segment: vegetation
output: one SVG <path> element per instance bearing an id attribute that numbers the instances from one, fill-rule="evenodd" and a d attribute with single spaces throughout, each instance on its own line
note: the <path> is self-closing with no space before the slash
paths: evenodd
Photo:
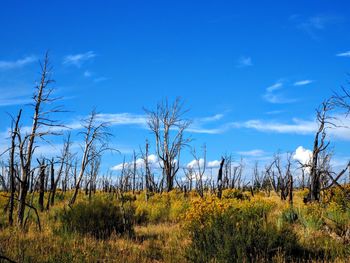
<path id="1" fill-rule="evenodd" d="M 216 194 L 205 193 L 203 199 L 195 192 L 188 193 L 187 197 L 179 191 L 174 190 L 168 193 L 154 194 L 146 201 L 144 192 L 125 193 L 122 200 L 114 193 L 97 192 L 90 201 L 88 195 L 79 193 L 76 204 L 71 210 L 67 205 L 73 192 L 63 193 L 58 189 L 59 198 L 54 208 L 39 213 L 43 231 L 38 231 L 35 218 L 29 223 L 24 231 L 9 226 L 4 213 L 0 216 L 1 228 L 0 232 L 1 254 L 17 262 L 94 262 L 103 260 L 121 262 L 259 262 L 311 261 L 344 262 L 350 255 L 350 207 L 343 207 L 339 190 L 333 193 L 330 202 L 307 204 L 303 203 L 304 191 L 295 191 L 295 201 L 292 207 L 285 201 L 281 201 L 278 195 L 267 196 L 264 192 L 255 193 L 253 198 L 250 191 L 240 192 L 247 199 L 242 199 L 237 190 L 224 190 L 222 199 L 217 198 Z M 6 206 L 8 198 L 0 197 L 2 207 Z"/>

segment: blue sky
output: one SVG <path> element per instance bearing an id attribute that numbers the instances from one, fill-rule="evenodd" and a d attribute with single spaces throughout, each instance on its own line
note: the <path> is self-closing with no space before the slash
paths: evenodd
<path id="1" fill-rule="evenodd" d="M 145 139 L 153 137 L 143 125 L 144 117 L 143 107 L 151 109 L 164 98 L 171 100 L 178 96 L 182 97 L 190 110 L 187 117 L 195 121 L 188 135 L 194 137 L 193 146 L 207 144 L 208 160 L 218 160 L 223 153 L 233 153 L 238 160 L 242 154 L 247 159 L 263 159 L 278 151 L 294 151 L 299 146 L 310 149 L 312 145 L 315 108 L 335 90 L 347 83 L 350 63 L 349 1 L 309 1 L 49 1 L 2 1 L 0 11 L 0 111 L 1 134 L 5 133 L 10 124 L 8 113 L 14 114 L 23 106 L 27 117 L 32 111 L 27 105 L 39 72 L 38 61 L 48 49 L 50 54 L 57 95 L 62 95 L 66 98 L 61 102 L 69 112 L 57 117 L 69 124 L 75 123 L 90 112 L 94 107 L 107 118 L 113 121 L 112 130 L 115 135 L 111 142 L 123 153 L 105 157 L 103 167 L 107 169 L 121 162 L 124 154 L 129 156 L 132 150 L 144 144 Z M 339 161 L 350 156 L 349 151 L 350 132 L 343 129 L 331 133 L 332 145 Z M 192 160 L 187 151 L 183 158 L 184 165 Z M 62 140 L 54 139 L 58 149 Z M 43 152 L 51 150 L 42 146 Z"/>

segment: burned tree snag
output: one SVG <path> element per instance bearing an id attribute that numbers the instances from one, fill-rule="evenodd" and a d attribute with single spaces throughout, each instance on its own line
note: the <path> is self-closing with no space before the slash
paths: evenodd
<path id="1" fill-rule="evenodd" d="M 218 173 L 217 184 L 218 192 L 217 197 L 221 199 L 222 195 L 222 182 L 223 168 L 225 160 L 223 157 L 220 164 L 220 167 Z"/>
<path id="2" fill-rule="evenodd" d="M 16 188 L 16 178 L 15 159 L 16 138 L 18 133 L 19 133 L 19 122 L 21 117 L 22 109 L 21 109 L 18 114 L 17 118 L 15 122 L 15 126 L 12 131 L 11 138 L 10 159 L 9 167 L 10 185 L 10 190 L 9 211 L 9 225 L 12 226 L 13 224 L 13 220 L 14 200 Z"/>
<path id="3" fill-rule="evenodd" d="M 38 161 L 40 165 L 39 178 L 39 197 L 38 202 L 39 208 L 41 212 L 44 210 L 44 201 L 45 185 L 45 181 L 46 169 L 45 160 L 41 160 L 43 161 L 41 162 Z"/>

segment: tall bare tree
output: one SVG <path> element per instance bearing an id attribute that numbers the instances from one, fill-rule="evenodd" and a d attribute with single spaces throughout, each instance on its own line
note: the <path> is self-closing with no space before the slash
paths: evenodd
<path id="1" fill-rule="evenodd" d="M 224 162 L 225 164 L 225 159 L 222 157 L 220 164 L 219 171 L 218 170 L 217 184 L 218 192 L 217 197 L 221 199 L 222 195 L 223 184 L 222 183 L 223 177 L 222 179 L 223 174 Z"/>
<path id="2" fill-rule="evenodd" d="M 326 133 L 329 128 L 335 127 L 334 121 L 334 117 L 330 116 L 330 111 L 334 109 L 334 106 L 331 99 L 326 99 L 316 111 L 316 118 L 318 126 L 314 139 L 312 157 L 310 164 L 310 183 L 309 190 L 308 201 L 319 201 L 320 197 L 321 187 L 321 181 L 323 170 L 324 169 L 320 169 L 320 165 L 319 161 L 322 153 L 326 151 L 330 143 L 330 141 L 326 142 Z"/>
<path id="3" fill-rule="evenodd" d="M 97 114 L 94 109 L 90 114 L 88 118 L 83 120 L 82 123 L 84 130 L 82 133 L 84 136 L 83 154 L 82 156 L 79 174 L 76 179 L 74 192 L 69 204 L 71 206 L 75 203 L 81 184 L 84 175 L 86 171 L 87 167 L 92 161 L 101 156 L 103 152 L 112 149 L 108 146 L 108 142 L 111 135 L 108 131 L 108 122 L 98 122 L 97 118 Z"/>
<path id="4" fill-rule="evenodd" d="M 59 167 L 56 178 L 51 178 L 53 179 L 51 187 L 50 202 L 51 206 L 53 206 L 55 201 L 55 196 L 58 184 L 61 178 L 64 171 L 64 167 L 65 165 L 67 166 L 69 162 L 70 150 L 71 144 L 70 133 L 68 133 L 67 137 L 64 142 L 62 152 L 61 151 L 61 156 L 59 162 Z M 54 175 L 54 172 L 52 171 L 51 170 L 51 174 Z"/>
<path id="5" fill-rule="evenodd" d="M 31 128 L 29 133 L 22 136 L 20 130 L 16 134 L 18 139 L 21 176 L 19 179 L 19 193 L 18 216 L 17 221 L 20 226 L 23 226 L 24 212 L 26 204 L 26 199 L 29 187 L 29 180 L 32 173 L 32 160 L 36 146 L 36 140 L 41 139 L 46 140 L 45 137 L 49 135 L 59 134 L 53 129 L 63 125 L 61 125 L 49 117 L 53 113 L 61 112 L 62 111 L 60 107 L 56 107 L 48 109 L 44 107 L 50 105 L 58 98 L 52 98 L 53 89 L 49 86 L 53 81 L 51 78 L 51 70 L 48 53 L 46 53 L 43 62 L 40 63 L 41 69 L 41 78 L 37 86 L 33 97 L 34 103 L 33 102 L 34 111 Z"/>
<path id="6" fill-rule="evenodd" d="M 161 164 L 166 184 L 166 191 L 171 191 L 174 186 L 174 179 L 180 167 L 180 161 L 181 151 L 191 140 L 190 138 L 186 138 L 184 132 L 190 126 L 190 121 L 184 119 L 184 115 L 187 111 L 183 109 L 183 103 L 180 98 L 177 98 L 172 105 L 166 100 L 157 105 L 157 109 L 155 111 L 145 110 L 148 117 L 148 125 L 152 133 L 154 134 L 156 143 L 156 151 Z"/>
<path id="7" fill-rule="evenodd" d="M 201 159 L 198 155 L 195 148 L 193 148 L 191 152 L 194 159 L 194 164 L 192 167 L 188 167 L 189 171 L 186 173 L 190 174 L 194 175 L 194 176 L 196 180 L 196 188 L 199 195 L 203 198 L 204 196 L 204 190 L 203 177 L 205 173 L 207 164 L 206 159 L 206 146 L 205 143 L 202 147 L 203 152 L 203 156 Z"/>
<path id="8" fill-rule="evenodd" d="M 19 129 L 19 122 L 21 117 L 22 109 L 21 109 L 18 114 L 16 120 L 13 120 L 14 126 L 12 129 L 11 136 L 11 144 L 10 153 L 9 166 L 10 186 L 10 190 L 9 211 L 9 225 L 12 226 L 13 224 L 13 219 L 14 201 L 16 189 L 16 178 L 17 174 L 16 173 L 17 171 L 15 167 L 15 160 L 16 140 L 17 135 L 18 137 Z"/>

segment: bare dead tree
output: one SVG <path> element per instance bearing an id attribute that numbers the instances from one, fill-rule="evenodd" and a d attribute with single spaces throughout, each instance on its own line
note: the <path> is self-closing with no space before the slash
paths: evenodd
<path id="1" fill-rule="evenodd" d="M 262 190 L 264 178 L 263 174 L 261 174 L 259 168 L 259 164 L 257 160 L 254 164 L 253 170 L 252 187 L 252 188 L 254 191 L 258 191 Z"/>
<path id="2" fill-rule="evenodd" d="M 60 133 L 55 132 L 55 128 L 63 126 L 50 118 L 51 113 L 63 112 L 60 107 L 56 107 L 49 109 L 45 109 L 45 105 L 51 105 L 58 98 L 52 98 L 53 89 L 49 87 L 53 81 L 50 76 L 51 74 L 51 69 L 49 63 L 49 57 L 47 52 L 41 65 L 41 79 L 37 86 L 33 97 L 34 103 L 33 102 L 34 112 L 32 125 L 28 134 L 22 136 L 20 130 L 16 133 L 18 141 L 18 146 L 20 162 L 21 178 L 18 178 L 19 182 L 19 194 L 18 215 L 17 222 L 22 227 L 23 225 L 24 213 L 29 185 L 29 180 L 32 173 L 32 160 L 36 145 L 36 140 L 39 139 L 46 141 L 45 136 L 58 134 Z"/>
<path id="3" fill-rule="evenodd" d="M 189 121 L 184 119 L 183 116 L 186 112 L 183 108 L 183 104 L 179 97 L 177 98 L 174 103 L 170 105 L 167 100 L 157 105 L 157 109 L 155 111 L 145 110 L 148 117 L 148 125 L 152 133 L 154 134 L 156 143 L 156 151 L 162 167 L 166 185 L 166 191 L 171 191 L 174 186 L 174 179 L 180 167 L 180 159 L 181 151 L 191 140 L 190 138 L 186 138 L 184 134 L 185 130 L 189 127 L 190 123 Z"/>
<path id="4" fill-rule="evenodd" d="M 219 172 L 218 170 L 217 184 L 218 192 L 217 197 L 221 199 L 222 195 L 222 182 L 223 168 L 225 161 L 225 160 L 226 159 L 222 158 L 220 163 Z"/>
<path id="5" fill-rule="evenodd" d="M 39 174 L 39 196 L 38 203 L 41 213 L 44 209 L 44 203 L 45 185 L 45 179 L 46 169 L 47 165 L 45 163 L 45 159 L 41 160 L 43 161 L 38 160 L 38 161 L 40 167 Z"/>
<path id="6" fill-rule="evenodd" d="M 53 157 L 49 162 L 51 164 L 48 166 L 47 173 L 49 177 L 50 175 L 50 189 L 49 194 L 47 200 L 46 206 L 46 210 L 49 210 L 51 202 L 51 198 L 54 191 L 55 177 L 55 161 Z"/>
<path id="7" fill-rule="evenodd" d="M 69 204 L 71 206 L 75 203 L 79 190 L 81 186 L 81 182 L 85 173 L 86 169 L 90 162 L 99 157 L 107 150 L 113 150 L 108 146 L 108 142 L 111 135 L 107 130 L 108 124 L 107 122 L 98 123 L 96 119 L 97 119 L 97 114 L 94 109 L 90 114 L 88 118 L 83 120 L 82 123 L 84 130 L 82 133 L 84 136 L 84 145 L 82 146 L 83 150 L 79 174 L 76 180 L 74 192 Z"/>
<path id="8" fill-rule="evenodd" d="M 96 191 L 97 177 L 99 172 L 101 161 L 101 156 L 99 155 L 91 161 L 89 166 L 90 166 L 88 173 L 89 178 L 88 179 L 88 191 L 89 199 L 90 201 L 92 197 L 92 193 L 95 193 Z"/>
<path id="9" fill-rule="evenodd" d="M 8 179 L 6 175 L 9 173 L 6 166 L 5 167 L 4 162 L 1 161 L 0 163 L 2 172 L 0 174 L 0 184 L 1 186 L 3 191 L 7 192 L 9 191 L 8 182 L 10 180 L 6 180 Z"/>
<path id="10" fill-rule="evenodd" d="M 232 166 L 233 158 L 231 154 L 225 154 L 224 159 L 225 159 L 225 163 L 223 173 L 223 188 L 225 189 L 229 188 L 232 175 Z"/>
<path id="11" fill-rule="evenodd" d="M 328 128 L 335 127 L 334 121 L 334 117 L 330 116 L 329 112 L 334 108 L 332 101 L 329 99 L 324 101 L 321 105 L 316 111 L 316 119 L 318 124 L 318 128 L 315 135 L 311 162 L 310 163 L 310 179 L 309 194 L 306 201 L 319 201 L 320 199 L 321 185 L 321 181 L 322 169 L 320 169 L 319 163 L 320 155 L 327 150 L 328 146 L 329 146 L 330 142 L 326 142 L 326 132 Z"/>
<path id="12" fill-rule="evenodd" d="M 10 186 L 10 191 L 9 208 L 9 212 L 8 216 L 9 224 L 11 227 L 13 224 L 13 219 L 14 201 L 16 189 L 16 174 L 15 174 L 17 170 L 15 168 L 15 160 L 16 140 L 17 135 L 18 137 L 19 129 L 19 124 L 21 116 L 22 110 L 23 109 L 20 109 L 16 119 L 15 122 L 13 119 L 14 127 L 12 128 L 11 137 L 11 146 L 10 151 L 9 166 Z"/>
<path id="13" fill-rule="evenodd" d="M 243 171 L 244 167 L 243 158 L 241 158 L 239 164 L 233 167 L 233 169 L 231 181 L 230 185 L 231 189 L 238 188 L 241 186 L 241 183 Z"/>
<path id="14" fill-rule="evenodd" d="M 282 163 L 282 159 L 280 154 L 276 154 L 272 162 L 265 167 L 265 177 L 264 181 L 268 180 L 271 187 L 274 191 L 280 198 L 283 201 L 288 199 L 291 204 L 293 201 L 293 186 L 292 163 L 292 154 L 288 153 L 286 157 L 286 161 Z"/>
<path id="15" fill-rule="evenodd" d="M 149 144 L 147 139 L 145 145 L 145 150 L 143 151 L 140 147 L 141 156 L 144 165 L 145 171 L 144 170 L 145 176 L 145 195 L 146 201 L 148 200 L 150 193 L 155 192 L 157 189 L 156 182 L 155 184 L 154 178 L 149 161 Z"/>
<path id="16" fill-rule="evenodd" d="M 206 157 L 206 147 L 205 143 L 202 147 L 202 158 L 198 156 L 198 155 L 195 148 L 192 148 L 191 153 L 194 159 L 195 163 L 192 167 L 188 167 L 193 171 L 187 173 L 193 174 L 196 180 L 196 189 L 201 198 L 205 197 L 204 196 L 204 190 L 203 177 L 205 173 L 207 164 Z"/>
<path id="17" fill-rule="evenodd" d="M 192 166 L 188 167 L 185 167 L 183 170 L 184 173 L 186 177 L 187 183 L 186 188 L 186 192 L 188 191 L 192 191 L 193 180 L 195 176 L 194 174 L 194 170 Z"/>
<path id="18" fill-rule="evenodd" d="M 51 168 L 52 181 L 50 198 L 49 198 L 51 206 L 54 206 L 56 192 L 58 184 L 61 178 L 64 171 L 64 167 L 65 165 L 69 167 L 68 165 L 70 154 L 71 141 L 70 137 L 70 133 L 68 133 L 67 137 L 64 141 L 63 148 L 61 152 L 61 156 L 59 162 L 59 167 L 56 178 L 54 178 L 54 172 L 53 170 L 54 168 L 52 163 Z M 65 173 L 68 174 L 68 172 Z"/>

